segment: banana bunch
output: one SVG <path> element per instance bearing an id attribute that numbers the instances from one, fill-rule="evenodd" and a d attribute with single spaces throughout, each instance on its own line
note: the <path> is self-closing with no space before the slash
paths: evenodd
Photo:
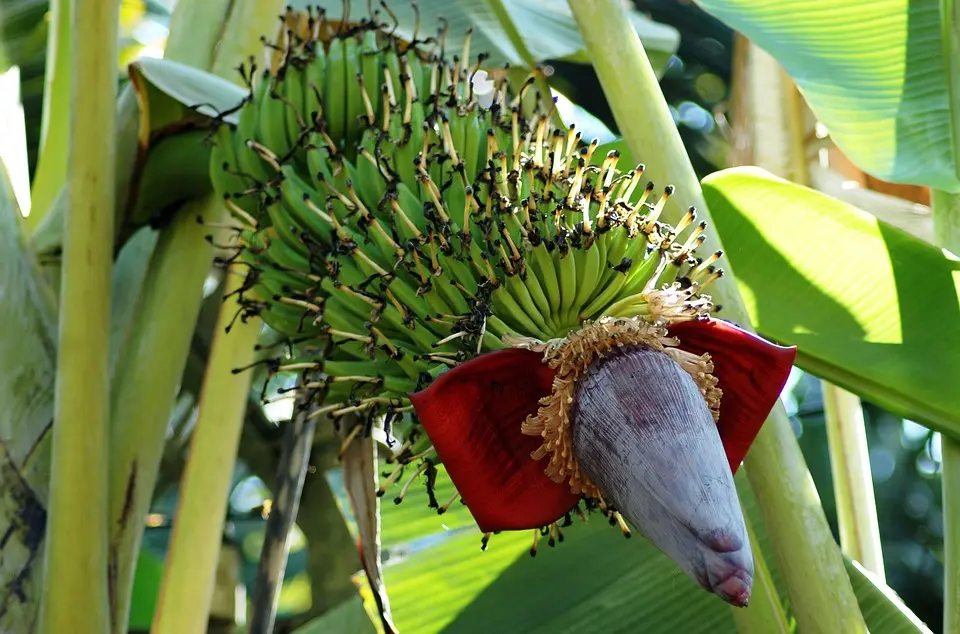
<path id="1" fill-rule="evenodd" d="M 714 266 L 720 254 L 698 257 L 705 227 L 691 209 L 676 227 L 661 222 L 660 215 L 674 189 L 667 187 L 655 198 L 653 183 L 643 184 L 644 165 L 622 166 L 618 152 L 601 153 L 596 141 L 586 143 L 574 126 L 558 128 L 551 104 L 530 93 L 532 81 L 512 97 L 505 78 L 487 79 L 480 56 L 471 62 L 468 40 L 454 56 L 437 46 L 400 40 L 375 16 L 359 21 L 333 20 L 318 12 L 287 12 L 277 38 L 266 47 L 265 69 L 252 62 L 242 70 L 251 88 L 235 125 L 224 124 L 217 132 L 211 160 L 211 179 L 238 223 L 237 259 L 249 270 L 240 300 L 245 309 L 290 338 L 289 355 L 274 362 L 274 369 L 307 372 L 306 389 L 316 390 L 318 410 L 336 417 L 349 413 L 412 425 L 407 394 L 422 388 L 444 371 L 481 353 L 506 347 L 511 336 L 556 339 L 601 316 L 657 315 L 648 291 L 669 288 L 689 310 L 712 309 L 702 289 L 722 273 Z M 412 429 L 404 449 L 409 462 L 429 451 L 429 439 Z"/>

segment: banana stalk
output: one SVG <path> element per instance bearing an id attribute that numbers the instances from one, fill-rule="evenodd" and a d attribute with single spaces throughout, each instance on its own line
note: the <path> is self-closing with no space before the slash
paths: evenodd
<path id="1" fill-rule="evenodd" d="M 52 467 L 43 594 L 40 607 L 40 632 L 80 631 L 99 634 L 109 631 L 107 562 L 108 506 L 107 492 L 110 406 L 109 393 L 110 294 L 113 233 L 113 177 L 101 167 L 113 164 L 116 90 L 115 71 L 119 1 L 80 0 L 72 4 L 75 10 L 71 23 L 73 33 L 97 33 L 100 39 L 86 40 L 72 52 L 70 104 L 76 109 L 69 128 L 67 164 L 71 199 L 66 221 L 54 416 Z"/>
<path id="2" fill-rule="evenodd" d="M 960 443 L 943 435 L 942 440 L 942 500 L 944 523 L 944 633 L 949 634 L 960 634 Z M 934 237 L 937 244 L 956 253 L 960 251 L 960 195 L 934 190 L 932 194 L 932 207 L 934 223 Z M 954 114 L 960 112 L 960 98 L 955 97 L 952 105 Z M 955 51 L 951 57 L 958 57 Z"/>
<path id="3" fill-rule="evenodd" d="M 210 231 L 197 221 L 198 215 L 207 223 L 219 223 L 223 214 L 223 202 L 213 197 L 187 202 L 176 214 L 161 236 L 148 272 L 127 345 L 118 363 L 118 370 L 112 392 L 112 423 L 113 449 L 110 468 L 111 569 L 113 575 L 112 624 L 115 632 L 125 632 L 127 623 L 134 567 L 144 528 L 140 520 L 148 510 L 161 457 L 166 427 L 189 351 L 189 345 L 202 298 L 201 287 L 213 261 L 213 249 L 204 237 Z M 167 54 L 181 62 L 197 66 L 211 57 L 220 31 L 206 30 L 204 38 L 172 31 Z M 193 24 L 181 15 L 225 11 L 223 3 L 212 5 L 185 0 L 177 4 L 171 23 L 192 33 Z M 259 32 L 260 24 L 247 24 L 245 28 Z"/>
<path id="4" fill-rule="evenodd" d="M 746 470 L 761 506 L 799 626 L 810 631 L 863 633 L 866 629 L 840 555 L 834 541 L 788 419 L 782 407 L 777 404 L 746 458 Z M 692 199 L 700 213 L 706 217 L 709 212 L 700 195 L 698 182 L 643 48 L 620 3 L 615 0 L 600 0 L 590 3 L 569 2 L 619 127 L 632 150 L 640 156 L 650 147 L 657 147 L 664 162 L 650 170 L 654 179 L 669 175 Z M 729 274 L 713 283 L 713 294 L 721 301 L 728 319 L 746 325 L 749 319 L 735 285 L 734 276 Z M 666 211 L 666 218 L 675 218 L 684 212 L 671 204 Z M 716 237 L 708 237 L 704 245 L 709 251 L 720 246 Z"/>
<path id="5" fill-rule="evenodd" d="M 233 373 L 234 368 L 246 366 L 252 362 L 261 324 L 257 319 L 234 322 L 233 317 L 239 308 L 230 296 L 242 283 L 242 274 L 228 270 L 224 296 L 229 298 L 223 303 L 215 329 L 199 405 L 199 413 L 192 435 L 186 468 L 181 481 L 178 507 L 158 603 L 151 632 L 158 634 L 201 634 L 207 631 L 208 621 L 230 490 L 252 377 L 251 373 Z"/>
<path id="6" fill-rule="evenodd" d="M 157 243 L 124 351 L 118 362 L 112 393 L 112 448 L 110 458 L 110 521 L 113 627 L 118 634 L 126 631 L 134 568 L 144 529 L 143 521 L 152 497 L 175 393 L 184 369 L 202 297 L 201 290 L 213 259 L 213 247 L 204 239 L 208 230 L 197 221 L 198 216 L 209 222 L 218 221 L 223 211 L 219 200 L 213 197 L 189 202 L 175 217 Z"/>

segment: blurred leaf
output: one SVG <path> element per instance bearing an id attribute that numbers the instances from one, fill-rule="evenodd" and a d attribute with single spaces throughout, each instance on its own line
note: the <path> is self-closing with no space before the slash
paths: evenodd
<path id="1" fill-rule="evenodd" d="M 151 626 L 158 601 L 159 593 L 161 587 L 164 568 L 164 557 L 145 547 L 140 550 L 136 567 L 136 572 L 133 583 L 129 621 L 129 630 L 148 631 Z"/>
<path id="2" fill-rule="evenodd" d="M 0 530 L 5 536 L 0 542 L 0 583 L 4 589 L 0 596 L 0 632 L 32 632 L 39 594 L 40 564 L 46 516 L 46 501 L 49 482 L 50 436 L 47 432 L 52 422 L 56 336 L 54 300 L 21 236 L 22 219 L 5 169 L 0 162 L 0 315 L 0 404 L 0 508 Z"/>
<path id="3" fill-rule="evenodd" d="M 436 35 L 442 17 L 448 25 L 446 51 L 460 54 L 467 29 L 473 29 L 470 41 L 471 58 L 474 62 L 478 53 L 489 53 L 488 67 L 495 67 L 508 63 L 512 66 L 529 67 L 524 54 L 512 42 L 507 29 L 515 28 L 529 54 L 535 61 L 556 60 L 589 63 L 584 44 L 566 2 L 548 0 L 419 0 L 419 22 L 411 3 L 393 2 L 388 5 L 398 21 L 397 34 L 407 40 L 424 39 Z M 679 33 L 671 27 L 653 22 L 638 12 L 631 10 L 631 18 L 654 66 L 660 69 L 679 46 Z M 318 3 L 298 0 L 291 4 L 296 8 L 319 4 L 332 16 L 339 16 L 342 10 L 342 1 L 326 0 Z M 500 4 L 514 23 L 505 27 L 496 14 Z M 381 11 L 380 19 L 392 25 L 392 18 Z M 361 18 L 359 8 L 354 8 L 355 18 Z"/>
<path id="4" fill-rule="evenodd" d="M 376 634 L 377 630 L 364 608 L 362 599 L 358 596 L 345 601 L 338 606 L 330 610 L 321 616 L 312 620 L 295 630 L 293 634 Z"/>
<path id="5" fill-rule="evenodd" d="M 45 18 L 48 10 L 48 0 L 0 0 L 0 73 L 6 72 L 10 67 L 22 65 L 30 59 L 45 52 L 47 27 Z"/>
<path id="6" fill-rule="evenodd" d="M 29 163 L 32 175 L 37 159 L 41 125 L 41 114 L 45 81 L 44 77 L 47 47 L 49 0 L 0 0 L 0 73 L 4 72 L 11 66 L 20 66 L 21 101 L 23 105 L 27 135 Z M 121 0 L 121 43 L 133 45 L 140 26 L 147 24 L 164 29 L 169 22 L 170 10 L 166 0 Z M 118 59 L 118 77 L 122 80 L 125 73 L 125 65 Z"/>
<path id="7" fill-rule="evenodd" d="M 958 90 L 956 68 L 951 75 L 947 60 L 951 47 L 945 39 L 954 31 L 952 2 L 928 0 L 698 0 L 698 4 L 770 52 L 795 79 L 815 114 L 826 126 L 843 153 L 865 171 L 878 178 L 896 182 L 924 185 L 955 193 L 960 191 L 960 168 L 955 140 L 960 134 L 950 107 L 952 91 Z"/>
<path id="8" fill-rule="evenodd" d="M 931 634 L 931 630 L 915 616 L 896 594 L 888 586 L 874 579 L 872 574 L 863 568 L 860 564 L 845 557 L 846 567 L 868 628 L 871 634 Z"/>
<path id="9" fill-rule="evenodd" d="M 194 108 L 199 112 L 210 117 L 216 117 L 238 106 L 247 96 L 247 91 L 235 84 L 208 72 L 171 60 L 144 58 L 131 65 L 130 69 L 131 79 L 137 83 L 140 91 L 156 89 L 188 108 Z M 225 121 L 236 123 L 237 119 L 235 113 L 224 117 Z M 151 127 L 155 127 L 161 123 L 151 114 Z"/>
<path id="10" fill-rule="evenodd" d="M 733 168 L 716 173 L 703 180 L 704 193 L 754 326 L 766 337 L 799 347 L 796 365 L 899 414 L 960 438 L 960 368 L 954 361 L 960 354 L 960 301 L 960 259 L 881 222 L 869 214 L 820 193 L 780 180 L 757 168 Z"/>

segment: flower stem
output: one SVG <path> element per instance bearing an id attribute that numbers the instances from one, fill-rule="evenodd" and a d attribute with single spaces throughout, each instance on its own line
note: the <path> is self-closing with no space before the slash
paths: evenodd
<path id="1" fill-rule="evenodd" d="M 770 634 L 789 634 L 791 629 L 777 589 L 774 582 L 749 515 L 745 513 L 744 518 L 747 531 L 753 550 L 755 567 L 753 587 L 749 606 L 744 609 L 732 609 L 733 617 L 739 631 L 744 633 L 759 632 Z M 744 473 L 736 478 L 743 481 L 745 486 L 749 486 Z"/>
<path id="2" fill-rule="evenodd" d="M 942 499 L 944 546 L 944 634 L 960 634 L 960 442 L 947 435 L 942 435 Z M 960 254 L 960 195 L 934 190 L 931 199 L 934 224 L 934 240 L 939 246 Z M 960 103 L 953 103 L 954 109 L 960 110 Z"/>
<path id="3" fill-rule="evenodd" d="M 747 473 L 763 513 L 798 623 L 804 631 L 862 633 L 867 631 L 840 555 L 784 408 L 777 404 L 746 459 Z M 595 0 L 591 2 L 568 1 L 570 5 L 621 133 L 637 158 L 654 149 L 657 160 L 646 168 L 654 182 L 676 184 L 678 193 L 668 204 L 666 221 L 675 220 L 682 211 L 674 200 L 695 204 L 702 219 L 710 220 L 698 181 L 644 49 L 619 0 Z M 725 275 L 711 287 L 712 294 L 724 307 L 725 317 L 745 326 L 750 322 L 732 275 Z M 712 235 L 703 248 L 710 252 L 720 247 L 719 239 Z"/>
<path id="4" fill-rule="evenodd" d="M 202 634 L 207 631 L 209 615 L 229 495 L 253 372 L 232 373 L 233 369 L 249 365 L 254 359 L 254 348 L 260 331 L 261 319 L 236 320 L 228 333 L 227 328 L 240 308 L 233 293 L 243 281 L 243 272 L 231 271 L 227 276 L 225 288 L 226 301 L 222 305 L 215 330 L 200 400 L 198 417 L 192 435 L 186 468 L 181 481 L 178 507 L 152 632 L 156 634 Z"/>
<path id="5" fill-rule="evenodd" d="M 883 579 L 884 571 L 879 528 L 862 407 L 859 397 L 822 380 L 825 405 L 825 416 L 842 550 Z M 752 43 L 747 43 L 748 85 L 745 90 L 752 96 L 745 123 L 754 148 L 755 163 L 770 172 L 804 186 L 810 186 L 804 127 L 806 106 L 792 79 L 772 56 Z M 781 103 L 781 108 L 769 108 L 769 103 Z"/>
<path id="6" fill-rule="evenodd" d="M 859 397 L 828 382 L 822 383 L 828 441 L 842 552 L 861 563 L 881 580 L 885 579 L 882 551 L 862 405 Z"/>
<path id="7" fill-rule="evenodd" d="M 155 249 L 128 339 L 118 362 L 112 394 L 112 443 L 110 461 L 111 491 L 110 501 L 112 600 L 114 633 L 126 632 L 134 568 L 144 529 L 142 518 L 148 511 L 162 454 L 165 436 L 177 389 L 183 373 L 202 298 L 202 287 L 212 262 L 212 246 L 203 238 L 210 230 L 197 221 L 198 214 L 208 223 L 218 221 L 222 215 L 222 202 L 213 196 L 185 204 L 162 234 Z"/>
<path id="8" fill-rule="evenodd" d="M 113 250 L 113 173 L 102 166 L 112 165 L 115 148 L 116 57 L 119 5 L 117 1 L 75 0 L 72 31 L 81 34 L 96 33 L 98 38 L 79 38 L 84 43 L 71 51 L 71 105 L 74 109 L 68 132 L 67 174 L 71 197 L 64 242 L 52 451 L 50 496 L 44 582 L 40 613 L 40 633 L 83 632 L 94 634 L 109 632 L 107 561 L 108 453 L 110 405 L 109 392 L 109 364 L 111 269 Z"/>

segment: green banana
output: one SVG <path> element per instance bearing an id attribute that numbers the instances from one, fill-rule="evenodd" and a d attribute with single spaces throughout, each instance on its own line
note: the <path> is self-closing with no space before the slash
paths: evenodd
<path id="1" fill-rule="evenodd" d="M 347 93 L 353 82 L 348 84 L 347 79 L 351 62 L 347 57 L 347 45 L 345 39 L 335 38 L 329 44 L 323 96 L 324 116 L 327 132 L 337 145 L 336 152 L 341 152 L 346 135 L 348 114 L 347 107 L 348 98 Z"/>
<path id="2" fill-rule="evenodd" d="M 403 42 L 377 21 L 331 20 L 324 14 L 287 12 L 284 25 L 302 38 L 267 51 L 271 71 L 256 78 L 234 128 L 222 126 L 210 154 L 210 181 L 242 226 L 239 258 L 250 270 L 241 306 L 292 340 L 290 358 L 299 360 L 329 404 L 334 417 L 353 412 L 372 423 L 396 397 L 407 412 L 406 393 L 420 389 L 449 368 L 482 352 L 505 348 L 508 334 L 547 340 L 568 335 L 586 320 L 608 315 L 642 315 L 650 311 L 644 289 L 673 282 L 681 274 L 706 283 L 715 277 L 714 257 L 696 261 L 702 228 L 686 218 L 675 230 L 658 220 L 670 188 L 654 206 L 646 203 L 653 185 L 636 194 L 644 166 L 622 173 L 617 171 L 618 153 L 594 156 L 599 143 L 584 143 L 575 128 L 556 127 L 528 83 L 524 100 L 507 95 L 505 79 L 496 79 L 497 104 L 489 108 L 474 95 L 468 44 L 453 63 L 425 41 Z M 414 448 L 426 450 L 431 441 L 412 420 L 408 435 Z M 705 303 L 695 296 L 677 310 L 702 311 Z M 693 274 L 690 262 L 703 262 Z"/>

